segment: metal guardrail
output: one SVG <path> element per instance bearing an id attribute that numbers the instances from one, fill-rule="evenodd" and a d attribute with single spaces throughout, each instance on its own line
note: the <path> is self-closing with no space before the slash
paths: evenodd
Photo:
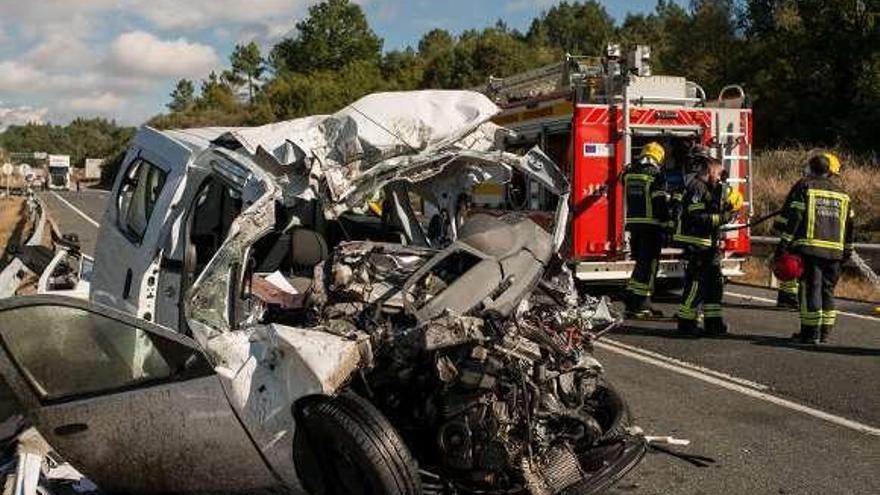
<path id="1" fill-rule="evenodd" d="M 857 269 L 869 280 L 878 287 L 880 287 L 880 277 L 877 273 L 880 269 L 880 244 L 860 243 L 855 243 L 853 256 L 846 265 Z M 750 239 L 754 247 L 753 254 L 757 256 L 772 256 L 773 248 L 779 241 L 777 237 L 758 236 L 754 236 Z"/>
<path id="2" fill-rule="evenodd" d="M 856 251 L 863 255 L 867 254 L 876 253 L 880 254 L 880 244 L 862 243 L 855 243 L 853 246 Z M 754 244 L 762 244 L 775 245 L 779 243 L 779 238 L 766 236 L 752 236 L 750 241 Z"/>
<path id="3" fill-rule="evenodd" d="M 45 232 L 45 226 L 47 219 L 47 210 L 40 199 L 36 196 L 31 196 L 28 198 L 29 220 L 32 224 L 30 237 L 24 241 L 23 245 L 38 245 L 42 243 Z M 0 269 L 0 298 L 10 297 L 14 295 L 22 281 L 20 275 L 27 268 L 20 258 L 16 256 L 10 260 L 9 264 Z"/>

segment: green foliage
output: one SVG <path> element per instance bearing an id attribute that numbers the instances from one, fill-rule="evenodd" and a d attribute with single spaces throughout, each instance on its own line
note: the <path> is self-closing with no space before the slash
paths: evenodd
<path id="1" fill-rule="evenodd" d="M 253 41 L 245 45 L 241 44 L 237 44 L 230 58 L 232 78 L 236 81 L 246 82 L 247 86 L 249 101 L 253 103 L 255 90 L 266 69 L 266 65 L 259 48 L 257 44 Z"/>
<path id="2" fill-rule="evenodd" d="M 880 120 L 880 34 L 877 23 L 877 7 L 868 7 L 871 2 L 847 0 L 805 0 L 793 1 L 749 0 L 745 14 L 751 68 L 750 89 L 755 95 L 756 128 L 760 137 L 771 143 L 780 143 L 792 139 L 825 146 L 841 144 L 877 151 L 876 137 Z"/>
<path id="3" fill-rule="evenodd" d="M 717 95 L 719 90 L 727 84 L 742 82 L 736 69 L 741 66 L 744 45 L 735 28 L 736 20 L 731 0 L 701 0 L 693 2 L 691 15 L 683 17 L 676 14 L 674 10 L 668 12 L 663 19 L 664 30 L 670 38 L 665 46 L 659 47 L 658 56 L 663 62 L 663 68 L 670 73 L 684 76 L 702 86 L 711 97 Z"/>
<path id="4" fill-rule="evenodd" d="M 383 78 L 380 67 L 374 61 L 354 61 L 344 67 L 339 71 L 315 71 L 308 74 L 287 72 L 279 75 L 267 84 L 261 96 L 265 103 L 269 103 L 273 109 L 275 120 L 290 119 L 307 115 L 331 113 L 343 107 L 350 102 L 367 94 L 388 89 L 388 84 Z"/>
<path id="5" fill-rule="evenodd" d="M 310 8 L 308 17 L 296 24 L 296 34 L 273 47 L 269 60 L 275 71 L 268 78 L 257 45 L 238 45 L 230 60 L 231 68 L 202 82 L 199 94 L 190 98 L 178 85 L 169 104 L 170 113 L 154 118 L 150 123 L 162 128 L 216 125 L 250 125 L 334 111 L 368 92 L 434 88 L 470 88 L 484 85 L 490 76 L 502 77 L 560 60 L 566 52 L 578 55 L 601 55 L 608 42 L 620 42 L 627 50 L 639 44 L 651 45 L 654 73 L 684 76 L 701 85 L 712 99 L 725 84 L 743 84 L 754 104 L 756 140 L 764 148 L 794 141 L 812 145 L 836 145 L 875 151 L 880 111 L 880 30 L 876 24 L 877 8 L 865 0 L 692 0 L 686 9 L 673 0 L 659 0 L 650 14 L 630 14 L 617 27 L 602 5 L 594 0 L 561 2 L 536 17 L 525 34 L 512 30 L 501 21 L 481 30 L 469 30 L 457 36 L 441 28 L 428 31 L 414 48 L 381 53 L 382 41 L 372 31 L 360 7 L 348 0 L 327 0 Z M 239 101 L 236 88 L 248 84 L 248 102 Z"/>
<path id="6" fill-rule="evenodd" d="M 108 158 L 124 151 L 134 134 L 134 128 L 119 126 L 113 121 L 98 118 L 94 119 L 80 119 L 74 120 L 65 126 L 53 125 L 31 124 L 10 127 L 0 135 L 0 147 L 12 152 L 46 152 L 52 154 L 65 154 L 71 156 L 71 164 L 75 167 L 83 167 L 85 158 Z"/>
<path id="7" fill-rule="evenodd" d="M 405 50 L 397 50 L 386 53 L 382 60 L 381 73 L 388 85 L 388 89 L 401 90 L 405 90 L 415 88 L 419 86 L 424 77 L 425 66 L 423 61 L 419 54 L 410 47 Z"/>
<path id="8" fill-rule="evenodd" d="M 348 0 L 327 0 L 310 8 L 308 17 L 296 24 L 296 34 L 273 47 L 267 62 L 254 42 L 235 46 L 228 70 L 210 75 L 198 85 L 183 78 L 170 93 L 169 112 L 150 119 L 149 125 L 159 128 L 257 125 L 309 115 L 330 113 L 371 92 L 435 88 L 470 88 L 484 85 L 490 76 L 501 77 L 562 60 L 563 54 L 601 55 L 607 42 L 620 42 L 627 50 L 639 44 L 651 45 L 654 73 L 685 76 L 703 86 L 711 98 L 726 84 L 743 84 L 752 100 L 755 114 L 755 135 L 759 147 L 774 147 L 797 142 L 809 148 L 818 145 L 844 147 L 876 154 L 880 117 L 880 45 L 876 1 L 858 0 L 692 0 L 687 10 L 672 0 L 659 0 L 653 13 L 628 15 L 617 27 L 601 4 L 593 0 L 560 3 L 538 16 L 524 35 L 500 22 L 480 30 L 469 30 L 457 36 L 441 28 L 424 34 L 416 47 L 382 53 L 382 40 L 371 30 L 360 7 Z M 82 166 L 86 157 L 109 157 L 104 176 L 113 177 L 113 167 L 120 162 L 134 130 L 103 119 L 78 119 L 65 126 L 33 124 L 9 127 L 0 137 L 0 150 L 71 154 L 73 166 Z"/>
<path id="9" fill-rule="evenodd" d="M 353 62 L 362 60 L 374 62 L 378 62 L 381 55 L 382 41 L 371 29 L 361 8 L 347 0 L 329 0 L 310 7 L 308 17 L 295 25 L 299 35 L 284 40 L 273 48 L 271 55 L 271 61 L 277 71 L 282 72 L 286 71 L 304 73 L 320 70 L 339 70 Z"/>
<path id="10" fill-rule="evenodd" d="M 195 88 L 193 82 L 187 79 L 180 79 L 170 95 L 171 99 L 167 106 L 172 112 L 181 112 L 189 110 L 195 104 Z"/>
<path id="11" fill-rule="evenodd" d="M 680 56 L 676 57 L 670 56 L 683 41 L 682 33 L 690 29 L 691 18 L 687 11 L 676 3 L 668 0 L 659 0 L 654 12 L 648 15 L 638 14 L 628 15 L 618 30 L 617 39 L 625 50 L 630 50 L 639 45 L 646 45 L 650 46 L 654 55 L 652 61 L 655 73 L 675 73 L 682 70 Z M 691 56 L 701 56 L 692 51 Z M 672 70 L 667 65 L 675 66 Z"/>
<path id="12" fill-rule="evenodd" d="M 563 2 L 551 8 L 533 21 L 527 35 L 532 44 L 545 45 L 560 49 L 568 53 L 584 55 L 601 55 L 604 51 L 606 44 L 613 41 L 616 29 L 613 20 L 604 7 L 597 0 L 588 0 L 584 2 Z"/>
<path id="13" fill-rule="evenodd" d="M 424 37 L 420 43 L 420 54 L 425 62 L 425 68 L 420 87 L 433 88 L 465 88 L 485 85 L 490 76 L 505 77 L 531 68 L 561 60 L 562 53 L 547 47 L 531 45 L 518 33 L 499 23 L 496 27 L 486 28 L 481 31 L 473 30 L 465 31 L 457 40 L 451 39 L 445 31 L 434 30 Z"/>

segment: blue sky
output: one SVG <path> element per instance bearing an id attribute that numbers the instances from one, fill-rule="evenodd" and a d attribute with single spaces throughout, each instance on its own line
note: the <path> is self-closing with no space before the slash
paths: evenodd
<path id="1" fill-rule="evenodd" d="M 40 0 L 34 1 L 0 0 L 0 128 L 29 121 L 63 123 L 76 116 L 105 116 L 133 126 L 164 110 L 172 84 L 182 76 L 199 80 L 213 70 L 222 70 L 235 43 L 253 40 L 267 47 L 292 32 L 294 25 L 317 0 Z M 458 34 L 465 29 L 485 27 L 501 19 L 514 28 L 526 31 L 532 19 L 558 1 L 551 0 L 356 0 L 364 9 L 372 27 L 385 41 L 385 50 L 415 46 L 424 32 L 439 26 Z M 627 14 L 652 11 L 657 0 L 603 0 L 611 16 L 621 21 Z"/>

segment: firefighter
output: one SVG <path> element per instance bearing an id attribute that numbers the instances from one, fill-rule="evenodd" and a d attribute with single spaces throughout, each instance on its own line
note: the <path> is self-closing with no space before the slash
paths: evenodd
<path id="1" fill-rule="evenodd" d="M 839 183 L 841 163 L 835 155 L 825 152 L 812 156 L 807 163 L 808 175 L 795 184 L 787 197 L 780 221 L 775 224 L 777 234 L 780 238 L 777 255 L 788 252 L 800 255 L 803 263 L 803 271 L 799 283 L 800 331 L 792 336 L 793 340 L 807 344 L 814 344 L 827 341 L 834 328 L 836 317 L 834 292 L 840 273 L 842 261 L 848 260 L 852 253 L 854 211 L 851 207 L 850 197 L 844 192 Z"/>
<path id="2" fill-rule="evenodd" d="M 662 316 L 662 312 L 652 307 L 649 300 L 653 292 L 664 236 L 664 231 L 669 221 L 668 202 L 669 198 L 665 184 L 665 177 L 661 169 L 666 155 L 663 146 L 656 142 L 650 142 L 643 147 L 637 161 L 629 165 L 623 175 L 626 203 L 625 229 L 630 232 L 630 243 L 635 266 L 627 286 L 626 301 L 626 311 L 628 316 L 640 318 L 654 316 Z"/>
<path id="3" fill-rule="evenodd" d="M 680 218 L 673 238 L 676 244 L 684 249 L 684 256 L 687 262 L 682 300 L 677 314 L 678 332 L 686 336 L 700 336 L 701 330 L 698 325 L 698 310 L 701 305 L 704 317 L 704 332 L 709 335 L 721 335 L 727 333 L 728 327 L 723 319 L 721 304 L 723 292 L 723 278 L 721 270 L 721 253 L 719 245 L 721 227 L 735 218 L 737 209 L 742 205 L 741 196 L 736 190 L 724 198 L 724 170 L 721 162 L 706 153 L 700 153 L 693 158 L 699 165 L 699 172 L 688 185 L 682 199 Z"/>

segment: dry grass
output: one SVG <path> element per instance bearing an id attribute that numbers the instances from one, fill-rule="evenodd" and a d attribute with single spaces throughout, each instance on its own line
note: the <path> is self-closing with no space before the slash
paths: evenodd
<path id="1" fill-rule="evenodd" d="M 835 291 L 835 296 L 868 301 L 874 303 L 880 303 L 880 290 L 857 273 L 852 273 L 846 270 L 841 278 Z M 744 264 L 745 276 L 732 278 L 734 281 L 759 286 L 769 286 L 770 278 L 770 271 L 764 258 L 749 257 Z"/>
<path id="2" fill-rule="evenodd" d="M 26 214 L 25 209 L 25 202 L 23 198 L 13 197 L 12 198 L 0 199 L 0 253 L 5 253 L 8 244 L 23 220 Z"/>
<path id="3" fill-rule="evenodd" d="M 760 152 L 755 156 L 753 190 L 755 202 L 755 212 L 757 216 L 765 215 L 782 207 L 786 195 L 794 183 L 801 178 L 805 162 L 813 151 L 805 148 L 790 148 Z M 842 176 L 842 186 L 851 196 L 856 217 L 856 228 L 857 240 L 864 242 L 880 242 L 880 166 L 865 158 L 857 157 L 842 151 L 835 151 L 843 162 Z M 754 228 L 755 235 L 769 235 L 772 220 Z"/>

